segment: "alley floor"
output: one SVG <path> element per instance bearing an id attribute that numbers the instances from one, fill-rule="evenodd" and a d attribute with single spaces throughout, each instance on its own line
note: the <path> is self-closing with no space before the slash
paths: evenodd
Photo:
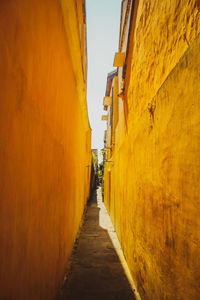
<path id="1" fill-rule="evenodd" d="M 123 262 L 119 258 L 120 247 L 119 242 L 117 245 L 117 237 L 105 207 L 102 201 L 101 192 L 99 188 L 98 190 L 94 192 L 92 200 L 88 204 L 83 223 L 79 236 L 75 244 L 71 259 L 71 265 L 69 273 L 65 282 L 60 292 L 59 300 L 109 300 L 132 300 L 136 299 L 123 267 Z"/>

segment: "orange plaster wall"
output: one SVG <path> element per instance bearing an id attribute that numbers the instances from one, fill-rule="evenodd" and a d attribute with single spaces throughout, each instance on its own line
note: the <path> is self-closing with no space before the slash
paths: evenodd
<path id="1" fill-rule="evenodd" d="M 104 198 L 123 249 L 130 270 L 142 299 L 149 300 L 180 300 L 199 299 L 200 291 L 200 203 L 199 199 L 200 191 L 199 179 L 200 175 L 200 100 L 200 58 L 199 54 L 200 44 L 200 19 L 199 0 L 159 1 L 141 0 L 138 5 L 136 23 L 132 22 L 135 28 L 131 51 L 132 57 L 129 76 L 125 77 L 125 94 L 124 99 L 119 101 L 119 119 L 115 134 L 115 149 L 109 158 L 110 162 L 105 162 L 104 183 Z M 128 104 L 127 131 L 125 126 L 122 102 Z"/>
<path id="2" fill-rule="evenodd" d="M 70 54 L 68 42 L 66 38 L 60 2 L 52 0 L 46 1 L 39 1 L 12 0 L 0 2 L 0 7 L 0 147 L 0 274 L 0 299 L 48 300 L 53 298 L 62 279 L 64 272 L 80 222 L 85 204 L 89 191 L 89 167 L 91 159 L 90 148 L 90 129 L 83 126 L 83 117 L 79 98 L 86 95 L 78 95 Z"/>
<path id="3" fill-rule="evenodd" d="M 104 175 L 104 199 L 122 246 L 123 251 L 141 297 L 146 300 L 175 299 L 187 300 L 192 299 L 199 299 L 200 289 L 200 219 L 199 215 L 200 207 L 199 195 L 200 191 L 200 157 L 199 153 L 200 145 L 200 90 L 199 86 L 200 74 L 200 60 L 199 56 L 200 36 L 198 35 L 189 49 L 180 60 L 152 101 L 154 109 L 153 113 L 146 109 L 135 126 L 129 133 L 119 149 L 117 148 L 110 159 L 112 162 L 106 163 Z"/>
<path id="4" fill-rule="evenodd" d="M 134 121 L 138 119 L 151 100 L 155 95 L 170 73 L 186 50 L 200 31 L 200 4 L 199 0 L 175 0 L 171 1 L 149 0 L 140 0 L 137 9 L 137 16 L 134 25 L 134 34 L 132 52 L 132 56 L 130 76 L 130 80 L 133 84 L 127 85 L 127 96 L 129 115 L 128 114 L 129 124 L 129 128 L 132 127 Z"/>

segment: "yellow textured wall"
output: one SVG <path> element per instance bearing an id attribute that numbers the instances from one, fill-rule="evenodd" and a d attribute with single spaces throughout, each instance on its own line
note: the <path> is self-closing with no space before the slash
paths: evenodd
<path id="1" fill-rule="evenodd" d="M 115 150 L 110 162 L 105 165 L 104 191 L 105 201 L 108 208 L 124 251 L 125 256 L 142 299 L 156 300 L 165 299 L 199 299 L 200 289 L 200 219 L 199 215 L 200 207 L 199 197 L 200 159 L 199 151 L 200 147 L 200 59 L 199 52 L 200 46 L 198 1 L 161 1 L 139 1 L 137 24 L 135 32 L 130 78 L 125 78 L 126 96 L 124 101 L 128 101 L 129 110 L 127 126 L 128 130 L 120 130 L 125 127 L 124 116 L 119 114 L 119 120 L 116 130 Z M 185 31 L 188 43 L 183 39 Z"/>
<path id="2" fill-rule="evenodd" d="M 132 53 L 131 71 L 130 80 L 133 84 L 129 85 L 127 93 L 129 114 L 130 123 L 138 117 L 143 111 L 151 100 L 156 94 L 158 90 L 167 77 L 170 72 L 175 66 L 180 58 L 184 53 L 195 37 L 200 30 L 200 0 L 175 0 L 171 1 L 147 0 L 140 0 L 137 10 L 137 15 L 134 32 L 134 39 Z"/>
<path id="3" fill-rule="evenodd" d="M 90 147 L 90 129 L 84 112 L 85 91 L 77 89 L 73 64 L 73 60 L 77 60 L 76 53 L 71 57 L 71 44 L 67 38 L 60 1 L 51 0 L 47 1 L 38 1 L 14 0 L 12 1 L 1 1 L 0 6 L 0 150 L 0 281 L 0 299 L 21 299 L 40 300 L 53 299 L 57 289 L 61 282 L 65 269 L 81 219 L 84 207 L 89 191 L 89 179 L 91 158 Z M 69 7 L 74 10 L 74 1 L 67 1 Z M 76 27 L 76 20 L 71 24 Z"/>

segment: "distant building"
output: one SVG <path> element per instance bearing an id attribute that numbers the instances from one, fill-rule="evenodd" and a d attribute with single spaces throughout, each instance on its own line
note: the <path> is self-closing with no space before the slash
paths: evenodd
<path id="1" fill-rule="evenodd" d="M 113 70 L 115 71 L 109 72 L 107 78 L 106 91 L 105 96 L 103 101 L 104 109 L 107 113 L 106 117 L 107 119 L 107 129 L 104 133 L 104 145 L 105 151 L 107 151 L 110 155 L 112 151 L 115 143 L 115 128 L 117 123 L 118 115 L 118 76 L 117 78 L 118 73 L 117 70 Z"/>

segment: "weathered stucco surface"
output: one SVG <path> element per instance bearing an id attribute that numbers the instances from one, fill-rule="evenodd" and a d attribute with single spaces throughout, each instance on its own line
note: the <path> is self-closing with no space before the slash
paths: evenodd
<path id="1" fill-rule="evenodd" d="M 200 191 L 199 179 L 200 175 L 200 75 L 200 60 L 199 51 L 200 47 L 199 24 L 199 6 L 197 1 L 161 1 L 140 1 L 138 11 L 133 50 L 130 78 L 125 78 L 125 97 L 124 101 L 128 101 L 129 110 L 126 131 L 124 120 L 124 115 L 119 115 L 119 121 L 116 130 L 115 148 L 109 162 L 105 165 L 104 191 L 105 201 L 123 248 L 125 256 L 142 299 L 156 300 L 165 299 L 178 299 L 182 300 L 199 299 L 200 289 L 200 203 L 199 199 Z"/>
<path id="2" fill-rule="evenodd" d="M 72 59 L 77 61 L 76 52 L 72 58 L 66 34 L 60 1 L 34 1 L 17 0 L 15 1 L 1 1 L 0 6 L 0 100 L 0 208 L 0 299 L 44 300 L 53 298 L 62 279 L 65 269 L 80 222 L 89 190 L 89 166 L 91 161 L 90 148 L 90 129 L 87 120 L 83 114 L 85 97 L 85 91 L 77 89 Z M 68 6 L 74 7 L 74 1 L 68 1 Z M 74 29 L 77 24 L 74 20 Z"/>
<path id="3" fill-rule="evenodd" d="M 134 36 L 130 81 L 131 83 L 128 87 L 127 95 L 129 114 L 129 127 L 131 126 L 131 122 L 140 116 L 167 77 L 170 72 L 175 66 L 180 58 L 184 53 L 195 37 L 200 30 L 200 4 L 199 0 L 182 0 L 162 1 L 156 0 L 152 1 L 148 0 L 141 0 L 138 5 Z"/>
<path id="4" fill-rule="evenodd" d="M 125 255 L 140 293 L 143 299 L 198 299 L 200 291 L 200 220 L 199 216 L 200 204 L 199 198 L 200 190 L 199 182 L 200 174 L 200 157 L 199 153 L 200 143 L 200 90 L 199 86 L 200 74 L 200 61 L 199 57 L 200 37 L 193 44 L 191 49 L 187 52 L 177 65 L 151 103 L 155 109 L 153 114 L 147 109 L 120 148 L 112 158 L 115 162 L 109 164 L 110 172 L 106 168 L 105 177 L 105 200 L 123 247 Z"/>

